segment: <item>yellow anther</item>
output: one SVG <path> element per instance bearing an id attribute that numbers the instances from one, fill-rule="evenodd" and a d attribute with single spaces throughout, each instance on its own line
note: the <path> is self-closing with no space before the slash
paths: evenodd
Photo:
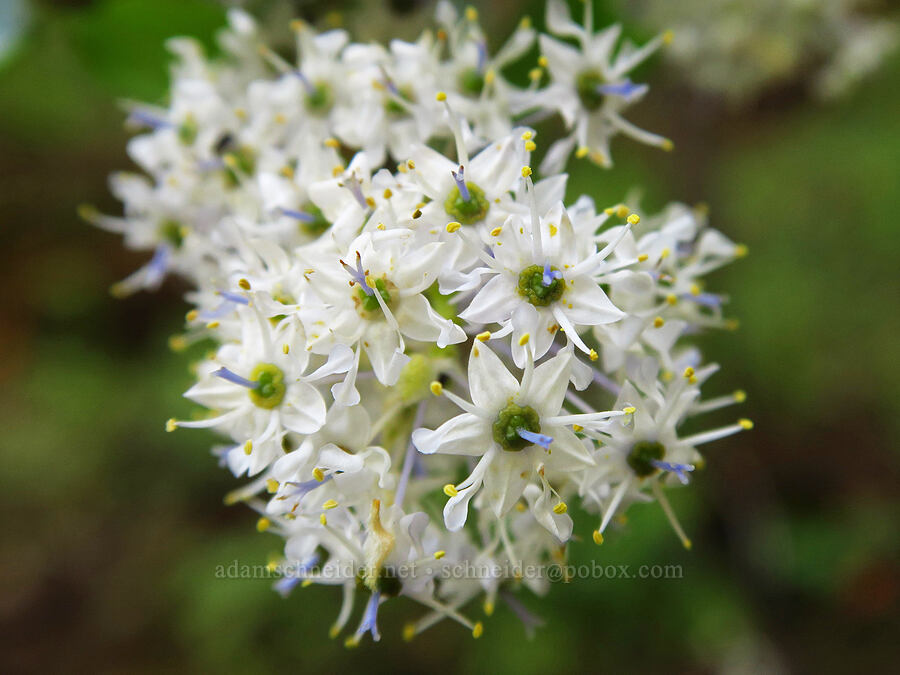
<path id="1" fill-rule="evenodd" d="M 629 414 L 633 414 L 636 412 L 636 408 L 633 406 L 628 406 L 624 408 L 623 409 L 622 413 Z"/>
<path id="2" fill-rule="evenodd" d="M 495 237 L 500 235 L 502 231 L 502 226 L 497 226 L 499 227 L 496 227 L 490 231 L 491 236 Z"/>
<path id="3" fill-rule="evenodd" d="M 629 215 L 628 215 L 627 219 L 626 219 L 629 224 L 633 225 L 637 225 L 640 221 L 640 216 L 637 214 L 633 213 Z"/>
<path id="4" fill-rule="evenodd" d="M 521 139 L 527 141 L 532 139 L 533 137 L 533 132 L 531 131 L 526 131 L 521 135 Z"/>
<path id="5" fill-rule="evenodd" d="M 319 518 L 321 525 L 325 526 L 327 525 L 327 521 L 326 514 L 322 513 Z"/>
<path id="6" fill-rule="evenodd" d="M 360 639 L 354 636 L 352 636 L 345 639 L 344 644 L 345 648 L 351 649 L 359 646 Z"/>
<path id="7" fill-rule="evenodd" d="M 548 66 L 548 61 L 546 57 L 542 55 L 538 58 L 537 62 L 540 67 L 545 68 Z"/>
<path id="8" fill-rule="evenodd" d="M 662 35 L 663 44 L 667 45 L 671 44 L 674 38 L 674 32 L 671 30 L 666 30 Z"/>
<path id="9" fill-rule="evenodd" d="M 268 493 L 272 494 L 276 492 L 279 488 L 279 482 L 272 478 L 266 479 L 266 488 Z"/>
<path id="10" fill-rule="evenodd" d="M 528 343 L 530 338 L 530 334 L 528 333 L 524 333 L 520 338 L 518 342 L 520 346 L 524 346 Z"/>
<path id="11" fill-rule="evenodd" d="M 527 141 L 524 146 L 526 151 L 531 152 L 535 151 L 537 148 L 536 142 L 532 141 Z"/>
<path id="12" fill-rule="evenodd" d="M 549 232 L 551 237 L 556 235 L 558 232 L 558 227 L 554 224 L 551 223 L 549 226 Z"/>
<path id="13" fill-rule="evenodd" d="M 742 403 L 746 400 L 747 396 L 746 392 L 742 390 L 738 390 L 733 393 L 733 399 L 738 403 Z"/>
<path id="14" fill-rule="evenodd" d="M 447 97 L 446 93 L 442 91 L 441 91 L 436 94 L 436 100 L 440 102 L 446 101 Z"/>
<path id="15" fill-rule="evenodd" d="M 376 204 L 375 200 L 371 197 L 367 197 L 366 196 L 365 201 L 368 207 L 374 209 L 376 205 Z"/>
<path id="16" fill-rule="evenodd" d="M 528 509 L 527 508 L 525 504 L 521 502 L 517 502 L 515 506 L 516 510 L 516 511 L 521 513 L 526 511 Z"/>
<path id="17" fill-rule="evenodd" d="M 167 420 L 165 428 L 167 432 L 171 432 L 175 431 L 178 427 L 177 426 L 177 422 L 174 418 L 170 418 L 172 419 Z"/>
<path id="18" fill-rule="evenodd" d="M 192 309 L 186 313 L 185 317 L 187 321 L 192 321 L 196 320 L 199 315 L 199 314 L 198 310 L 194 309 Z"/>
<path id="19" fill-rule="evenodd" d="M 253 445 L 252 440 L 247 440 L 243 446 L 244 453 L 247 455 L 251 454 L 253 449 Z"/>
<path id="20" fill-rule="evenodd" d="M 525 16 L 521 18 L 519 25 L 520 29 L 528 29 L 532 27 L 532 22 L 531 17 Z"/>
<path id="21" fill-rule="evenodd" d="M 215 329 L 219 327 L 221 322 L 217 321 L 213 321 L 208 323 L 207 322 L 206 328 L 211 329 Z"/>
<path id="22" fill-rule="evenodd" d="M 312 470 L 312 474 L 316 481 L 321 482 L 325 479 L 325 475 L 322 469 L 318 467 L 316 467 Z"/>
<path id="23" fill-rule="evenodd" d="M 340 141 L 333 137 L 327 137 L 323 142 L 324 146 L 331 148 L 336 149 L 340 147 Z"/>
<path id="24" fill-rule="evenodd" d="M 432 381 L 430 384 L 430 390 L 434 396 L 440 396 L 443 392 L 443 385 L 438 381 Z"/>
<path id="25" fill-rule="evenodd" d="M 596 545 L 602 545 L 604 538 L 602 533 L 598 530 L 594 530 L 592 536 L 593 540 Z"/>
<path id="26" fill-rule="evenodd" d="M 575 158 L 582 159 L 588 156 L 590 152 L 589 148 L 585 146 L 581 146 L 576 149 L 575 154 Z"/>
<path id="27" fill-rule="evenodd" d="M 692 548 L 692 542 L 690 539 L 685 537 L 682 541 L 683 547 L 687 550 L 691 550 Z"/>
<path id="28" fill-rule="evenodd" d="M 496 73 L 494 69 L 490 69 L 485 72 L 484 79 L 486 85 L 491 85 L 494 81 L 496 77 Z"/>
<path id="29" fill-rule="evenodd" d="M 251 285 L 249 281 L 245 278 L 241 278 L 238 282 L 239 287 L 243 289 L 244 290 L 249 290 L 251 289 Z"/>
<path id="30" fill-rule="evenodd" d="M 238 167 L 238 161 L 236 157 L 232 154 L 226 154 L 223 158 L 223 163 L 230 168 L 234 169 Z"/>
<path id="31" fill-rule="evenodd" d="M 461 223 L 456 221 L 452 221 L 446 224 L 446 231 L 449 233 L 454 233 L 461 228 Z"/>
<path id="32" fill-rule="evenodd" d="M 307 588 L 313 584 L 314 583 L 312 579 L 305 579 L 301 584 L 301 588 Z"/>
<path id="33" fill-rule="evenodd" d="M 289 179 L 293 178 L 295 173 L 294 168 L 288 165 L 285 165 L 279 169 L 278 173 L 283 177 Z"/>
<path id="34" fill-rule="evenodd" d="M 583 427 L 582 426 L 577 424 L 573 424 L 573 428 L 572 426 L 574 432 L 579 432 L 583 431 Z"/>
<path id="35" fill-rule="evenodd" d="M 697 384 L 698 380 L 696 376 L 692 376 L 688 378 L 688 380 L 689 384 L 693 385 Z"/>
<path id="36" fill-rule="evenodd" d="M 695 296 L 700 295 L 701 291 L 700 287 L 696 284 L 692 284 L 689 289 L 691 294 Z"/>
<path id="37" fill-rule="evenodd" d="M 486 599 L 483 606 L 484 613 L 488 616 L 492 616 L 494 612 L 495 608 L 494 602 L 488 599 Z"/>
<path id="38" fill-rule="evenodd" d="M 559 501 L 553 508 L 554 513 L 561 515 L 567 513 L 567 505 L 565 502 Z"/>
<path id="39" fill-rule="evenodd" d="M 595 361 L 598 360 L 599 356 L 595 349 L 591 349 L 589 353 L 589 357 L 591 361 Z"/>
<path id="40" fill-rule="evenodd" d="M 416 634 L 416 627 L 414 623 L 407 623 L 403 628 L 402 636 L 403 636 L 404 641 L 410 642 L 415 636 Z"/>
<path id="41" fill-rule="evenodd" d="M 479 341 L 485 342 L 491 338 L 491 332 L 489 331 L 485 331 L 476 335 L 476 337 Z"/>
<path id="42" fill-rule="evenodd" d="M 301 19 L 294 19 L 290 21 L 289 26 L 292 31 L 298 32 L 303 30 L 307 26 L 306 22 Z"/>
<path id="43" fill-rule="evenodd" d="M 542 68 L 534 68 L 529 71 L 529 78 L 532 80 L 540 80 L 543 74 Z"/>
<path id="44" fill-rule="evenodd" d="M 637 257 L 638 262 L 645 262 L 650 257 L 646 254 L 641 254 Z"/>
<path id="45" fill-rule="evenodd" d="M 241 108 L 235 108 L 234 113 L 238 118 L 242 120 L 246 119 L 247 115 L 247 113 L 245 109 Z"/>
<path id="46" fill-rule="evenodd" d="M 446 552 L 443 550 L 438 550 L 432 555 L 434 555 L 434 559 L 439 560 L 445 556 Z"/>
<path id="47" fill-rule="evenodd" d="M 409 170 L 414 170 L 416 167 L 415 163 L 412 159 L 408 159 L 406 163 L 406 167 L 407 166 Z"/>
<path id="48" fill-rule="evenodd" d="M 471 6 L 467 6 L 465 10 L 465 17 L 467 20 L 472 22 L 477 21 L 478 17 L 478 13 L 477 9 Z"/>
<path id="49" fill-rule="evenodd" d="M 185 336 L 181 335 L 174 335 L 169 338 L 168 343 L 170 349 L 174 352 L 181 352 L 187 349 L 189 345 L 188 341 Z"/>
<path id="50" fill-rule="evenodd" d="M 375 228 L 381 231 L 384 231 L 386 228 L 384 224 L 385 223 L 379 223 Z"/>
<path id="51" fill-rule="evenodd" d="M 290 345 L 288 344 L 283 344 L 282 347 L 282 351 L 285 355 L 289 354 L 290 350 Z"/>
<path id="52" fill-rule="evenodd" d="M 664 139 L 660 146 L 664 151 L 669 152 L 673 151 L 675 146 L 674 147 L 674 142 L 669 139 Z"/>
<path id="53" fill-rule="evenodd" d="M 724 328 L 727 330 L 733 331 L 737 330 L 740 326 L 740 321 L 737 319 L 727 319 L 724 324 Z"/>
<path id="54" fill-rule="evenodd" d="M 532 169 L 528 166 L 523 166 L 521 172 L 522 177 L 528 177 L 532 175 Z"/>
<path id="55" fill-rule="evenodd" d="M 338 164 L 332 168 L 332 174 L 334 178 L 338 177 L 344 172 L 344 168 L 342 165 Z"/>
<path id="56" fill-rule="evenodd" d="M 77 207 L 77 213 L 80 218 L 90 223 L 101 215 L 98 209 L 92 205 L 88 204 L 82 204 Z"/>
<path id="57" fill-rule="evenodd" d="M 738 419 L 738 423 L 744 430 L 749 430 L 753 429 L 754 425 L 752 421 L 746 418 Z"/>
<path id="58" fill-rule="evenodd" d="M 258 532 L 263 532 L 269 529 L 271 525 L 271 521 L 266 517 L 262 517 L 257 520 L 256 528 Z"/>
<path id="59" fill-rule="evenodd" d="M 484 629 L 481 621 L 475 623 L 472 632 L 473 637 L 476 639 L 481 638 Z"/>
<path id="60" fill-rule="evenodd" d="M 458 495 L 458 491 L 454 485 L 449 483 L 443 486 L 443 490 L 444 494 L 451 498 Z"/>
<path id="61" fill-rule="evenodd" d="M 276 114 L 273 119 L 274 119 L 275 123 L 280 124 L 284 124 L 288 121 L 287 120 L 286 116 L 282 113 L 276 113 Z"/>
<path id="62" fill-rule="evenodd" d="M 665 323 L 664 318 L 658 316 L 654 318 L 653 325 L 656 329 L 663 327 Z"/>
<path id="63" fill-rule="evenodd" d="M 685 378 L 689 378 L 695 375 L 695 369 L 689 366 L 684 369 L 683 375 Z"/>
<path id="64" fill-rule="evenodd" d="M 676 295 L 671 293 L 666 296 L 666 302 L 670 305 L 676 305 L 678 301 L 678 299 Z"/>
<path id="65" fill-rule="evenodd" d="M 668 258 L 671 252 L 669 248 L 665 247 L 661 251 L 659 259 L 664 260 Z"/>
<path id="66" fill-rule="evenodd" d="M 625 218 L 629 214 L 629 210 L 627 206 L 623 204 L 616 205 L 616 215 L 620 218 Z"/>
<path id="67" fill-rule="evenodd" d="M 745 257 L 749 251 L 747 245 L 743 244 L 738 244 L 735 248 L 735 256 L 739 258 Z"/>
<path id="68" fill-rule="evenodd" d="M 338 506 L 338 502 L 333 499 L 329 499 L 322 504 L 322 508 L 325 510 L 330 510 L 335 508 Z"/>

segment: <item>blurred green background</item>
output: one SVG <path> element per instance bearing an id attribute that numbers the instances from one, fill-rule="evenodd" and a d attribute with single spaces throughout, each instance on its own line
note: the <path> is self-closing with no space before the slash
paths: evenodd
<path id="1" fill-rule="evenodd" d="M 179 394 L 189 386 L 188 355 L 169 352 L 166 339 L 183 325 L 182 286 L 170 280 L 160 292 L 114 301 L 106 289 L 146 258 L 124 250 L 118 238 L 78 222 L 75 205 L 87 201 L 116 214 L 104 177 L 129 166 L 120 99 L 162 100 L 167 82 L 163 39 L 174 34 L 194 35 L 208 44 L 225 19 L 222 5 L 201 0 L 0 1 L 0 203 L 0 454 L 0 641 L 0 672 L 140 672 L 164 669 L 239 672 L 425 671 L 554 672 L 827 672 L 894 671 L 900 654 L 900 500 L 898 463 L 900 355 L 898 188 L 900 60 L 896 55 L 848 99 L 824 106 L 808 99 L 800 82 L 784 84 L 739 110 L 691 91 L 656 59 L 637 74 L 652 84 L 650 96 L 633 110 L 636 123 L 674 138 L 677 151 L 668 154 L 617 140 L 613 173 L 575 164 L 571 193 L 589 192 L 601 204 L 618 202 L 635 186 L 644 188 L 643 205 L 652 210 L 671 200 L 709 203 L 713 225 L 749 247 L 751 255 L 710 280 L 731 295 L 730 315 L 742 318 L 739 331 L 701 338 L 708 357 L 724 364 L 711 393 L 746 389 L 745 414 L 756 422 L 755 430 L 709 447 L 707 470 L 671 498 L 695 544 L 683 551 L 657 506 L 635 506 L 627 523 L 598 549 L 589 541 L 572 545 L 572 560 L 630 564 L 681 564 L 685 577 L 666 581 L 597 580 L 555 585 L 548 598 L 521 597 L 546 623 L 531 641 L 510 611 L 501 605 L 478 642 L 457 626 L 444 624 L 405 644 L 399 628 L 417 609 L 401 600 L 382 608 L 382 643 L 349 651 L 326 635 L 340 603 L 335 589 L 308 588 L 284 601 L 270 590 L 271 580 L 216 580 L 216 564 L 263 564 L 280 540 L 255 531 L 251 511 L 222 505 L 222 495 L 235 484 L 207 452 L 212 437 L 190 432 L 165 435 L 164 420 L 189 409 Z M 339 5 L 361 40 L 399 32 L 410 38 L 429 12 L 403 0 Z M 542 16 L 541 2 L 482 4 L 482 20 L 496 47 L 522 13 Z M 282 14 L 326 15 L 321 3 L 298 2 Z M 626 25 L 626 34 L 647 38 L 641 28 Z M 601 1 L 598 16 L 612 18 Z"/>

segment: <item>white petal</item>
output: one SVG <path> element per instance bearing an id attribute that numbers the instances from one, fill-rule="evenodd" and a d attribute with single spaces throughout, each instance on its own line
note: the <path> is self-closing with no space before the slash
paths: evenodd
<path id="1" fill-rule="evenodd" d="M 519 389 L 519 384 L 515 377 L 509 372 L 502 362 L 486 344 L 476 340 L 471 350 L 468 367 L 468 374 L 471 397 L 474 405 L 490 414 L 500 410 L 506 406 L 508 401 Z"/>
<path id="2" fill-rule="evenodd" d="M 286 399 L 280 408 L 282 423 L 288 430 L 303 434 L 313 433 L 322 427 L 325 423 L 327 410 L 322 396 L 317 389 L 308 383 L 297 382 L 289 384 Z"/>
<path id="3" fill-rule="evenodd" d="M 424 428 L 416 429 L 412 434 L 412 441 L 418 451 L 424 454 L 447 454 L 477 456 L 484 454 L 489 450 L 493 443 L 487 423 L 479 417 L 469 413 L 464 413 L 450 419 L 435 430 Z"/>

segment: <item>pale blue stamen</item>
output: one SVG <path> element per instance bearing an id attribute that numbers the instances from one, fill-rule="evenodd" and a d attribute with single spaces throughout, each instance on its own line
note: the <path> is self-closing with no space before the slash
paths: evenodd
<path id="1" fill-rule="evenodd" d="M 520 437 L 529 442 L 543 447 L 549 450 L 549 446 L 554 441 L 553 437 L 547 435 L 529 431 L 523 428 L 518 428 L 517 432 Z"/>
<path id="2" fill-rule="evenodd" d="M 674 474 L 682 484 L 689 484 L 689 479 L 687 473 L 695 470 L 695 466 L 690 464 L 672 463 L 659 460 L 651 460 L 652 465 L 661 470 Z"/>
<path id="3" fill-rule="evenodd" d="M 212 374 L 235 384 L 251 389 L 255 389 L 259 387 L 259 382 L 257 382 L 246 379 L 224 367 L 222 367 L 212 373 Z"/>
<path id="4" fill-rule="evenodd" d="M 681 295 L 683 299 L 689 300 L 706 307 L 715 308 L 720 307 L 722 303 L 722 298 L 717 295 L 709 293 L 702 293 L 695 295 L 690 293 Z"/>
<path id="5" fill-rule="evenodd" d="M 360 253 L 357 250 L 356 257 L 356 269 L 350 266 L 342 260 L 340 262 L 343 267 L 354 280 L 363 290 L 368 295 L 372 295 L 375 291 L 367 284 L 365 273 L 362 266 Z"/>
<path id="6" fill-rule="evenodd" d="M 356 632 L 355 636 L 357 640 L 361 639 L 366 632 L 370 632 L 374 641 L 380 641 L 380 636 L 377 626 L 377 615 L 380 599 L 380 592 L 374 591 L 371 596 L 364 611 L 362 622 Z"/>
<path id="7" fill-rule="evenodd" d="M 313 490 L 331 480 L 333 474 L 327 474 L 321 482 L 315 479 L 299 483 L 291 481 L 287 481 L 284 483 L 292 488 L 289 496 L 301 498 Z"/>
<path id="8" fill-rule="evenodd" d="M 308 94 L 315 94 L 315 88 L 306 76 L 298 69 L 297 69 L 292 72 L 300 80 L 307 91 Z"/>
<path id="9" fill-rule="evenodd" d="M 169 266 L 170 252 L 170 247 L 166 244 L 161 244 L 155 250 L 153 256 L 146 267 L 147 273 L 147 283 L 152 285 L 162 280 Z"/>
<path id="10" fill-rule="evenodd" d="M 465 183 L 464 166 L 460 165 L 457 172 L 452 170 L 450 171 L 456 183 L 460 193 L 460 195 L 464 201 L 470 201 L 470 195 L 467 187 Z"/>
<path id="11" fill-rule="evenodd" d="M 479 40 L 476 42 L 477 58 L 477 68 L 479 72 L 484 72 L 487 60 L 487 47 L 484 40 Z"/>
<path id="12" fill-rule="evenodd" d="M 154 129 L 167 128 L 173 126 L 170 122 L 145 111 L 135 110 L 130 113 L 128 118 L 128 122 L 135 125 L 142 125 Z"/>
<path id="13" fill-rule="evenodd" d="M 249 305 L 249 300 L 243 296 L 238 294 L 226 291 L 219 291 L 219 295 L 220 295 L 227 300 L 234 303 L 245 305 Z"/>
<path id="14" fill-rule="evenodd" d="M 615 84 L 603 84 L 597 86 L 596 91 L 603 94 L 619 96 L 625 98 L 629 98 L 637 94 L 647 90 L 647 85 L 643 84 L 636 84 L 627 79 L 625 81 Z"/>
<path id="15" fill-rule="evenodd" d="M 347 179 L 343 186 L 349 190 L 361 207 L 366 211 L 369 207 L 369 206 L 363 193 L 359 180 L 354 175 Z"/>
<path id="16" fill-rule="evenodd" d="M 306 212 L 302 211 L 284 208 L 280 208 L 279 211 L 282 214 L 306 223 L 312 223 L 316 222 L 316 216 Z"/>
<path id="17" fill-rule="evenodd" d="M 306 574 L 318 564 L 319 558 L 318 554 L 314 553 L 303 562 L 285 571 L 286 576 L 278 580 L 274 585 L 274 590 L 283 597 L 287 597 L 293 589 L 301 580 L 305 578 Z"/>
<path id="18" fill-rule="evenodd" d="M 554 279 L 562 279 L 562 272 L 558 270 L 552 270 L 549 260 L 547 261 L 544 266 L 542 278 L 542 285 L 546 287 L 550 286 Z"/>

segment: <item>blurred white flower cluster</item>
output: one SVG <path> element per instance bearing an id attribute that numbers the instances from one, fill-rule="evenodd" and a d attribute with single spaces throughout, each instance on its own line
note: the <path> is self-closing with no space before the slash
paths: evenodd
<path id="1" fill-rule="evenodd" d="M 473 9 L 460 16 L 446 3 L 439 4 L 436 29 L 413 43 L 355 44 L 339 29 L 320 34 L 296 21 L 297 56 L 292 62 L 264 47 L 251 18 L 235 10 L 221 39 L 223 56 L 209 61 L 191 39 L 170 42 L 177 57 L 169 107 L 134 106 L 129 122 L 144 128 L 127 149 L 144 174 L 113 175 L 111 188 L 124 205 L 123 218 L 82 211 L 96 225 L 124 234 L 126 246 L 153 252 L 151 262 L 115 287 L 121 293 L 157 286 L 169 272 L 189 281 L 187 329 L 174 346 L 210 339 L 218 346 L 196 368 L 197 382 L 185 395 L 206 410 L 190 420 L 170 420 L 166 428 L 212 428 L 226 440 L 215 452 L 223 466 L 249 482 L 228 496 L 259 512 L 258 527 L 286 540 L 277 589 L 286 596 L 297 584 L 321 583 L 343 587 L 343 603 L 331 632 L 337 636 L 352 619 L 355 599 L 365 605 L 346 641 L 353 646 L 368 632 L 377 640 L 378 605 L 398 595 L 417 601 L 425 613 L 405 628 L 407 638 L 448 617 L 480 636 L 483 627 L 465 606 L 480 598 L 488 615 L 502 598 L 532 623 L 513 593 L 523 587 L 544 594 L 549 582 L 540 565 L 563 561 L 574 530 L 569 503 L 584 511 L 598 545 L 608 525 L 632 503 L 658 501 L 684 545 L 690 545 L 665 497 L 665 488 L 685 483 L 702 462 L 698 446 L 751 427 L 749 420 L 688 435 L 679 430 L 687 419 L 742 401 L 742 393 L 703 398 L 700 389 L 718 368 L 704 362 L 688 337 L 709 328 L 728 327 L 721 295 L 704 289 L 704 275 L 744 254 L 744 248 L 707 226 L 704 213 L 678 204 L 644 218 L 620 204 L 598 209 L 588 195 L 565 205 L 566 175 L 557 172 L 572 152 L 609 164 L 609 138 L 618 132 L 663 147 L 666 140 L 636 128 L 621 115 L 646 89 L 627 74 L 665 41 L 663 36 L 642 47 L 620 43 L 618 26 L 594 32 L 589 7 L 583 25 L 575 24 L 562 1 L 549 1 L 547 26 L 569 42 L 536 33 L 527 20 L 491 55 Z M 539 139 L 523 120 L 559 113 L 569 133 L 548 147 L 539 181 L 530 164 Z M 503 68 L 538 44 L 542 54 L 526 88 L 505 80 Z"/>
<path id="2" fill-rule="evenodd" d="M 699 88 L 722 94 L 734 101 L 750 100 L 765 89 L 802 77 L 810 79 L 813 93 L 825 99 L 841 96 L 875 70 L 900 42 L 899 24 L 884 11 L 889 4 L 876 0 L 754 0 L 743 2 L 732 0 L 639 0 L 635 2 L 620 0 L 621 8 L 649 26 L 664 26 L 674 29 L 675 38 L 667 56 Z"/>

